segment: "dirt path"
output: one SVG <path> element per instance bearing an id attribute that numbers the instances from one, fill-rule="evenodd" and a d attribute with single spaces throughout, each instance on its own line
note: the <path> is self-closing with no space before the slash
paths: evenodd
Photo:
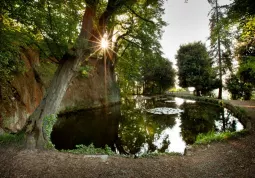
<path id="1" fill-rule="evenodd" d="M 19 150 L 15 148 L 0 148 L 0 177 L 3 178 L 8 177 L 12 178 L 21 177 L 50 177 L 72 178 L 81 177 L 104 177 L 129 178 L 145 177 L 143 178 L 155 177 L 159 178 L 164 177 L 225 177 L 255 177 L 255 134 L 253 130 L 250 135 L 234 140 L 230 140 L 223 143 L 215 143 L 204 146 L 200 146 L 188 152 L 187 156 L 161 156 L 149 158 L 141 158 L 135 159 L 116 156 L 104 157 L 104 158 L 79 155 L 75 155 L 67 153 L 62 153 L 54 151 L 25 150 L 23 149 Z M 232 104 L 243 107 L 252 118 L 253 127 L 254 129 L 255 117 L 255 101 L 248 102 L 236 101 L 231 102 Z"/>

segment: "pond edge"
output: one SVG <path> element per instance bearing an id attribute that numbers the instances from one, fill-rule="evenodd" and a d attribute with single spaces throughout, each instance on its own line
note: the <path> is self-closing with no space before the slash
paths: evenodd
<path id="1" fill-rule="evenodd" d="M 200 97 L 189 95 L 183 95 L 167 94 L 162 96 L 180 97 L 178 98 L 191 99 L 199 102 L 203 102 L 220 106 L 225 108 L 231 111 L 234 116 L 239 120 L 244 127 L 245 130 L 250 131 L 252 128 L 251 123 L 251 119 L 248 115 L 246 110 L 241 107 L 235 106 L 232 104 L 227 100 L 218 99 L 205 97 Z"/>

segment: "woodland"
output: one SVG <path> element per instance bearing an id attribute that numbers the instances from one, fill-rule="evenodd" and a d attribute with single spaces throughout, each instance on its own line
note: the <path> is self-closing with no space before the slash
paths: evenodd
<path id="1" fill-rule="evenodd" d="M 177 75 L 179 82 L 181 88 L 194 87 L 196 96 L 208 96 L 212 90 L 218 89 L 218 99 L 222 99 L 222 89 L 226 88 L 231 94 L 232 99 L 251 100 L 255 82 L 255 2 L 251 0 L 233 0 L 228 6 L 218 6 L 218 0 L 207 0 L 213 9 L 209 12 L 210 22 L 209 26 L 210 30 L 210 47 L 206 47 L 205 42 L 193 42 L 181 45 L 176 55 L 178 70 L 174 69 L 172 62 L 164 56 L 160 42 L 163 32 L 162 28 L 168 24 L 161 19 L 164 14 L 164 0 L 12 0 L 2 0 L 0 6 L 0 103 L 0 127 L 4 127 L 8 116 L 23 105 L 35 103 L 33 108 L 26 107 L 25 120 L 18 130 L 24 132 L 26 136 L 26 144 L 28 148 L 45 148 L 49 141 L 45 124 L 44 118 L 50 118 L 59 113 L 63 99 L 68 103 L 70 98 L 80 92 L 85 93 L 87 97 L 81 98 L 78 94 L 77 98 L 85 100 L 84 108 L 103 107 L 119 102 L 125 96 L 135 94 L 142 94 L 151 95 L 164 93 L 175 85 Z M 34 87 L 34 91 L 28 90 L 27 95 L 38 92 L 29 101 L 22 90 L 27 86 Z M 75 103 L 71 106 L 61 108 L 64 110 L 71 110 L 82 105 Z M 238 67 L 233 66 L 234 61 L 238 61 Z"/>

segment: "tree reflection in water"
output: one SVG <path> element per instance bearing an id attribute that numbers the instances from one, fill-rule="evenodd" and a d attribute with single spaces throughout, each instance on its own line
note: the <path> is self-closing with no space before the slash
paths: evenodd
<path id="1" fill-rule="evenodd" d="M 206 133 L 210 131 L 224 131 L 228 130 L 233 131 L 240 128 L 240 123 L 228 113 L 226 109 L 216 106 L 178 98 L 156 99 L 136 99 L 123 99 L 121 105 L 116 105 L 108 108 L 85 111 L 72 112 L 59 115 L 58 120 L 53 129 L 51 138 L 57 149 L 74 149 L 76 145 L 82 144 L 87 145 L 93 143 L 95 147 L 104 147 L 106 144 L 119 154 L 133 154 L 140 155 L 145 153 L 158 152 L 168 152 L 173 151 L 183 153 L 186 145 L 194 143 L 196 138 L 199 133 Z M 162 115 L 147 113 L 146 109 L 151 109 L 160 107 L 177 108 L 185 111 L 181 113 L 172 115 Z"/>
<path id="2" fill-rule="evenodd" d="M 196 141 L 196 137 L 201 133 L 207 133 L 212 131 L 216 132 L 235 131 L 240 130 L 240 128 L 237 128 L 237 119 L 232 116 L 230 112 L 229 113 L 227 109 L 214 105 L 196 102 L 197 103 L 188 103 L 184 102 L 181 106 L 181 107 L 184 111 L 181 115 L 181 134 L 183 138 L 184 141 L 188 144 L 192 144 Z"/>
<path id="3" fill-rule="evenodd" d="M 170 142 L 167 135 L 163 139 L 160 147 L 154 144 L 155 141 L 160 139 L 160 136 L 163 130 L 167 128 L 172 128 L 175 124 L 175 116 L 171 115 L 157 115 L 146 113 L 144 109 L 155 107 L 160 107 L 165 106 L 165 102 L 155 102 L 155 100 L 143 100 L 139 101 L 131 100 L 126 99 L 121 106 L 121 117 L 119 127 L 119 138 L 122 146 L 126 153 L 135 154 L 144 152 L 148 153 L 157 150 L 164 152 L 169 147 Z"/>

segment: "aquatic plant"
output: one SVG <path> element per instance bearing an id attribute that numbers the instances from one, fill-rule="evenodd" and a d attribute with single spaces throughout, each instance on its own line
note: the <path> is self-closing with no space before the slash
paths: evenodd
<path id="1" fill-rule="evenodd" d="M 183 112 L 183 110 L 176 108 L 160 107 L 159 108 L 149 109 L 145 110 L 148 112 L 154 114 L 162 114 L 166 115 L 177 114 L 181 112 Z"/>

